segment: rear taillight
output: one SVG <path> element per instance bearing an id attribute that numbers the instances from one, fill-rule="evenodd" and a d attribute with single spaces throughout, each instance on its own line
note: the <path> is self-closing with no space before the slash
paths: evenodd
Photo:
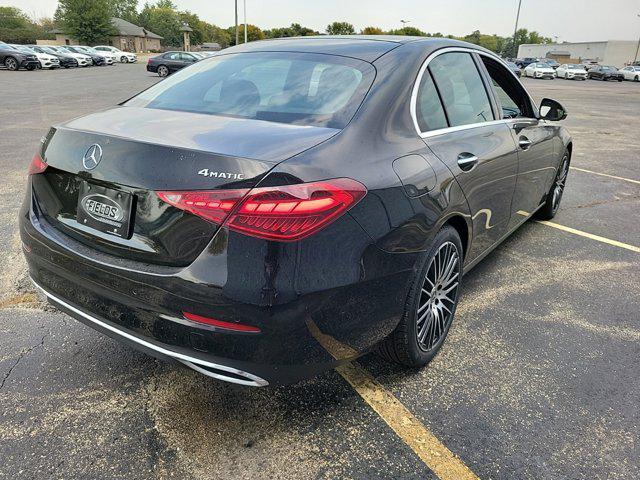
<path id="1" fill-rule="evenodd" d="M 28 175 L 38 174 L 44 172 L 48 166 L 42 159 L 39 154 L 35 154 L 28 168 Z"/>
<path id="2" fill-rule="evenodd" d="M 217 223 L 226 225 L 230 229 L 252 236 L 279 241 L 295 241 L 306 237 L 327 226 L 363 198 L 367 189 L 357 181 L 345 178 L 309 183 L 284 186 L 229 190 L 205 191 L 186 191 L 157 192 L 158 196 L 167 203 Z"/>

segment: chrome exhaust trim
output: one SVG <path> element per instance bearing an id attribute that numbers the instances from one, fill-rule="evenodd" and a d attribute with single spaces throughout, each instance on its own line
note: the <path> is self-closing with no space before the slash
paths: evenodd
<path id="1" fill-rule="evenodd" d="M 49 292 L 42 287 L 31 278 L 30 279 L 35 287 L 44 294 L 47 298 L 56 303 L 89 321 L 119 336 L 127 339 L 147 348 L 174 359 L 194 370 L 207 376 L 232 383 L 250 386 L 264 386 L 269 385 L 267 381 L 255 375 L 235 368 L 206 361 L 170 350 L 123 331 L 77 308 Z"/>

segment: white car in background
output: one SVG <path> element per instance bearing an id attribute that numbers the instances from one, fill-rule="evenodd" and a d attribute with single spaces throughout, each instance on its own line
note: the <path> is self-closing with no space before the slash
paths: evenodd
<path id="1" fill-rule="evenodd" d="M 547 78 L 554 79 L 556 76 L 556 71 L 549 64 L 541 62 L 537 62 L 529 65 L 524 69 L 524 77 L 543 78 Z"/>
<path id="2" fill-rule="evenodd" d="M 97 51 L 95 48 L 87 46 L 73 46 L 76 48 L 90 55 L 99 55 L 105 59 L 105 65 L 113 65 L 116 61 L 116 57 L 111 52 Z"/>
<path id="3" fill-rule="evenodd" d="M 58 58 L 52 55 L 44 53 L 40 53 L 24 45 L 10 44 L 10 46 L 19 51 L 23 53 L 34 55 L 36 56 L 40 64 L 40 68 L 45 69 L 52 69 L 60 67 L 60 62 Z"/>
<path id="4" fill-rule="evenodd" d="M 629 80 L 633 81 L 640 82 L 640 66 L 628 66 L 619 70 L 619 73 L 623 74 L 625 80 Z"/>
<path id="5" fill-rule="evenodd" d="M 583 65 L 575 64 L 561 64 L 556 70 L 557 78 L 587 80 L 587 72 Z"/>
<path id="6" fill-rule="evenodd" d="M 137 55 L 133 53 L 122 51 L 115 47 L 111 46 L 105 46 L 102 45 L 93 47 L 93 48 L 99 52 L 109 52 L 114 55 L 117 60 L 122 63 L 135 63 L 137 60 Z"/>
<path id="7" fill-rule="evenodd" d="M 47 47 L 73 57 L 77 60 L 79 67 L 83 67 L 92 66 L 93 62 L 90 56 L 84 54 L 80 54 L 68 49 L 64 46 L 47 46 Z"/>

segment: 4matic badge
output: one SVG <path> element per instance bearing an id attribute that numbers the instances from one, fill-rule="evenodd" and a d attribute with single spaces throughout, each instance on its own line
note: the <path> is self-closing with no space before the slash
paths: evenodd
<path id="1" fill-rule="evenodd" d="M 206 168 L 198 171 L 198 175 L 200 175 L 211 178 L 220 178 L 234 180 L 240 180 L 244 179 L 244 174 L 240 173 L 222 172 L 214 171 Z"/>

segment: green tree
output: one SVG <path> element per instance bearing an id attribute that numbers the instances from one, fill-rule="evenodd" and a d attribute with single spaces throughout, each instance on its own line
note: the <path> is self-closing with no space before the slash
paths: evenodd
<path id="1" fill-rule="evenodd" d="M 389 33 L 393 35 L 416 36 L 428 36 L 427 33 L 415 27 L 407 26 L 402 28 L 390 31 Z"/>
<path id="2" fill-rule="evenodd" d="M 326 27 L 326 33 L 330 35 L 351 35 L 355 33 L 355 29 L 353 25 L 347 22 L 333 22 Z"/>
<path id="3" fill-rule="evenodd" d="M 111 22 L 111 8 L 109 0 L 59 0 L 60 13 L 62 20 L 62 28 L 68 34 L 79 40 L 81 43 L 90 45 L 107 42 L 109 37 L 117 33 Z"/>
<path id="4" fill-rule="evenodd" d="M 137 4 L 138 4 L 137 0 L 109 0 L 110 6 L 110 13 L 112 17 L 116 17 L 121 18 L 132 23 L 137 24 L 138 20 Z"/>
<path id="5" fill-rule="evenodd" d="M 265 35 L 263 31 L 258 27 L 252 24 L 248 24 L 247 29 L 248 42 L 265 39 Z M 235 45 L 235 26 L 232 26 L 227 29 L 227 31 L 230 37 L 229 45 Z M 240 24 L 238 27 L 239 35 L 238 33 L 239 42 L 240 44 L 244 42 L 244 24 Z"/>
<path id="6" fill-rule="evenodd" d="M 377 27 L 369 26 L 362 29 L 361 34 L 366 35 L 382 35 L 385 33 L 384 32 L 381 28 Z"/>
<path id="7" fill-rule="evenodd" d="M 160 44 L 167 46 L 177 46 L 182 45 L 182 32 L 180 32 L 181 20 L 174 4 L 168 0 L 161 0 L 154 4 L 146 3 L 138 16 L 139 20 L 139 25 L 163 37 Z"/>
<path id="8" fill-rule="evenodd" d="M 275 28 L 268 30 L 263 31 L 265 38 L 272 38 L 295 37 L 302 36 L 319 35 L 319 32 L 315 31 L 312 29 L 306 27 L 302 27 L 299 23 L 294 23 L 287 27 L 281 27 Z"/>
<path id="9" fill-rule="evenodd" d="M 52 38 L 42 26 L 35 23 L 23 12 L 19 8 L 13 7 L 0 7 L 0 40 L 9 43 L 35 43 L 36 39 Z"/>

